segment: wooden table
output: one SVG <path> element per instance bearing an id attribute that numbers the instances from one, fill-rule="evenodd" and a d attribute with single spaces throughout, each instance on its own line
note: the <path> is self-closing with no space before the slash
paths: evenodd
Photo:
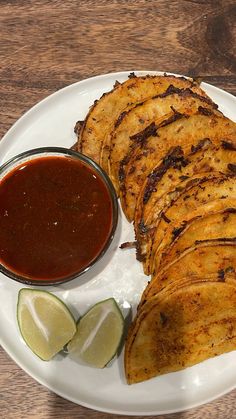
<path id="1" fill-rule="evenodd" d="M 236 30 L 234 24 L 236 20 L 236 4 L 234 0 L 179 1 L 115 0 L 66 0 L 1 0 L 0 5 L 0 136 L 3 136 L 13 123 L 27 110 L 42 99 L 59 89 L 72 83 L 94 75 L 117 71 L 138 69 L 161 70 L 198 77 L 236 95 Z M 64 400 L 38 384 L 15 364 L 4 351 L 0 348 L 0 417 L 5 419 L 16 418 L 107 418 L 111 415 L 90 410 Z M 177 418 L 236 418 L 236 390 L 215 401 L 199 408 L 184 413 L 168 415 L 168 419 Z"/>

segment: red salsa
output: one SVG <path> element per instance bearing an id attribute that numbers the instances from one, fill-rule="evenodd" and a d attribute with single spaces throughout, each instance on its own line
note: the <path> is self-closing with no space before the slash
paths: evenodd
<path id="1" fill-rule="evenodd" d="M 0 263 L 11 271 L 28 278 L 33 282 L 38 280 L 52 282 L 56 280 L 75 275 L 91 264 L 98 256 L 106 244 L 110 236 L 112 228 L 112 201 L 106 184 L 96 172 L 86 164 L 76 159 L 57 156 L 50 156 L 46 157 L 40 157 L 21 164 L 6 175 L 0 182 Z"/>

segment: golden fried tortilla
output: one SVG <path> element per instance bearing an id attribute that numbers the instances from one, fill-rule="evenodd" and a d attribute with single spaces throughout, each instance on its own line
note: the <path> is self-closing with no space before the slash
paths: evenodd
<path id="1" fill-rule="evenodd" d="M 139 255 L 140 260 L 146 260 L 146 247 L 154 234 L 160 218 L 164 213 L 164 209 L 180 195 L 182 190 L 189 184 L 189 180 L 193 180 L 197 176 L 201 174 L 213 171 L 229 174 L 234 174 L 236 171 L 236 146 L 232 148 L 232 144 L 226 142 L 226 140 L 222 141 L 217 145 L 213 143 L 210 139 L 206 139 L 199 142 L 195 148 L 185 156 L 181 147 L 177 147 L 171 150 L 164 158 L 161 164 L 155 168 L 151 174 L 145 181 L 139 195 L 135 211 L 134 226 L 136 239 L 138 243 Z"/>
<path id="2" fill-rule="evenodd" d="M 175 262 L 168 266 L 164 266 L 162 270 L 158 270 L 156 274 L 152 278 L 148 285 L 144 291 L 141 299 L 140 306 L 147 300 L 165 288 L 172 284 L 182 284 L 183 280 L 187 279 L 191 282 L 197 279 L 203 281 L 207 278 L 214 277 L 214 278 L 218 277 L 223 282 L 226 274 L 230 274 L 236 272 L 236 239 L 226 241 L 221 239 L 219 240 L 209 240 L 199 243 L 181 254 L 179 258 Z"/>
<path id="3" fill-rule="evenodd" d="M 105 143 L 107 135 L 114 129 L 114 125 L 117 119 L 122 112 L 129 109 L 138 103 L 157 94 L 165 92 L 170 85 L 181 88 L 189 88 L 202 96 L 207 96 L 205 92 L 200 88 L 198 84 L 191 79 L 187 79 L 183 77 L 167 76 L 148 76 L 137 77 L 132 73 L 129 79 L 123 83 L 117 82 L 111 91 L 104 93 L 100 99 L 95 101 L 88 113 L 78 137 L 78 150 L 90 157 L 98 163 L 103 164 L 103 168 L 107 170 L 107 155 L 106 151 L 107 143 Z M 103 156 L 101 158 L 101 152 L 103 152 Z M 108 152 L 109 155 L 109 147 Z"/>
<path id="4" fill-rule="evenodd" d="M 156 134 L 149 137 L 139 138 L 137 147 L 132 150 L 120 169 L 120 188 L 121 192 L 120 197 L 123 210 L 129 222 L 133 220 L 137 201 L 139 193 L 146 178 L 157 165 L 161 164 L 164 157 L 172 147 L 182 147 L 184 153 L 189 153 L 194 146 L 201 140 L 209 137 L 213 143 L 227 137 L 228 141 L 236 139 L 236 123 L 224 117 L 219 116 L 212 113 L 208 110 L 198 112 L 194 115 L 188 116 L 189 115 L 176 114 L 176 121 L 171 118 L 165 121 L 166 126 L 156 127 Z"/>
<path id="5" fill-rule="evenodd" d="M 145 249 L 146 253 L 146 258 L 144 262 L 144 268 L 146 273 L 153 273 L 157 266 L 156 251 L 161 246 L 163 240 L 172 230 L 183 222 L 188 222 L 196 217 L 201 216 L 201 217 L 219 212 L 229 208 L 235 209 L 236 193 L 236 176 L 225 176 L 219 173 L 220 174 L 211 175 L 196 182 L 182 193 L 180 193 L 174 201 L 164 212 L 154 230 L 154 234 L 146 243 Z"/>
<path id="6" fill-rule="evenodd" d="M 109 161 L 109 175 L 119 195 L 119 169 L 121 161 L 128 153 L 133 144 L 132 136 L 143 130 L 153 122 L 158 124 L 167 117 L 165 116 L 177 112 L 185 113 L 189 115 L 195 113 L 199 107 L 209 108 L 216 111 L 217 107 L 209 98 L 203 97 L 189 89 L 181 89 L 171 86 L 167 90 L 167 91 L 143 102 L 138 104 L 129 110 L 121 114 L 115 124 L 115 129 L 111 132 Z"/>
<path id="7" fill-rule="evenodd" d="M 135 319 L 127 338 L 125 350 L 125 371 L 128 384 L 141 382 L 162 374 L 177 371 L 194 365 L 207 359 L 236 349 L 236 282 L 223 282 L 210 280 L 206 282 L 197 282 L 175 290 L 172 294 L 169 286 L 169 292 L 159 293 L 145 303 Z"/>
<path id="8" fill-rule="evenodd" d="M 162 241 L 156 250 L 154 258 L 155 270 L 156 272 L 164 267 L 168 267 L 175 260 L 179 259 L 180 255 L 203 241 L 224 239 L 226 241 L 232 239 L 236 239 L 236 208 L 229 207 L 222 210 L 222 211 L 215 213 L 208 213 L 204 216 L 199 215 L 187 221 L 183 220 L 172 225 L 168 228 Z"/>

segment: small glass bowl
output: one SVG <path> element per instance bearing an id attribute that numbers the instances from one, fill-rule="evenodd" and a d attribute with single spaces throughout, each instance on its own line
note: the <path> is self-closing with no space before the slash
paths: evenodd
<path id="1" fill-rule="evenodd" d="M 12 158 L 0 167 L 0 182 L 9 174 L 19 166 L 34 159 L 48 157 L 66 157 L 79 160 L 84 164 L 88 166 L 105 185 L 109 194 L 112 206 L 112 216 L 110 233 L 99 253 L 86 267 L 71 275 L 54 279 L 44 280 L 28 278 L 21 274 L 19 274 L 5 266 L 0 260 L 0 272 L 12 279 L 21 283 L 29 285 L 36 285 L 45 286 L 61 284 L 72 280 L 82 275 L 90 269 L 107 251 L 114 237 L 118 220 L 118 206 L 116 193 L 112 183 L 108 176 L 98 164 L 88 157 L 76 151 L 60 147 L 45 147 L 41 148 L 33 149 L 22 153 Z"/>

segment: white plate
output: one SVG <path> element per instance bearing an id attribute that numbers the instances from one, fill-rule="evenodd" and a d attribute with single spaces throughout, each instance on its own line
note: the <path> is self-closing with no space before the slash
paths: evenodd
<path id="1" fill-rule="evenodd" d="M 236 387 L 236 351 L 209 360 L 180 372 L 169 374 L 138 384 L 127 386 L 123 369 L 123 353 L 107 369 L 99 370 L 78 364 L 66 357 L 59 355 L 49 362 L 43 362 L 34 355 L 23 342 L 18 330 L 16 320 L 16 309 L 17 295 L 21 285 L 0 274 L 0 343 L 17 364 L 36 380 L 61 396 L 78 404 L 98 410 L 113 413 L 133 415 L 151 415 L 181 411 L 210 401 Z M 106 91 L 110 90 L 116 80 L 124 81 L 130 72 L 124 72 L 95 77 L 69 86 L 48 97 L 30 110 L 12 127 L 0 143 L 1 162 L 27 149 L 44 146 L 60 146 L 69 147 L 76 141 L 73 129 L 76 121 L 84 118 L 89 106 Z M 121 251 L 117 245 L 133 238 L 132 226 L 121 216 L 115 238 L 107 254 L 83 279 L 79 278 L 66 285 L 48 288 L 72 307 L 75 315 L 82 314 L 93 303 L 113 295 L 120 303 L 127 299 L 135 308 L 148 279 L 143 274 L 140 264 L 135 260 L 135 252 L 131 250 Z M 203 87 L 229 118 L 234 119 L 236 114 L 236 98 L 225 92 L 204 83 Z M 139 75 L 146 72 L 134 72 Z"/>

